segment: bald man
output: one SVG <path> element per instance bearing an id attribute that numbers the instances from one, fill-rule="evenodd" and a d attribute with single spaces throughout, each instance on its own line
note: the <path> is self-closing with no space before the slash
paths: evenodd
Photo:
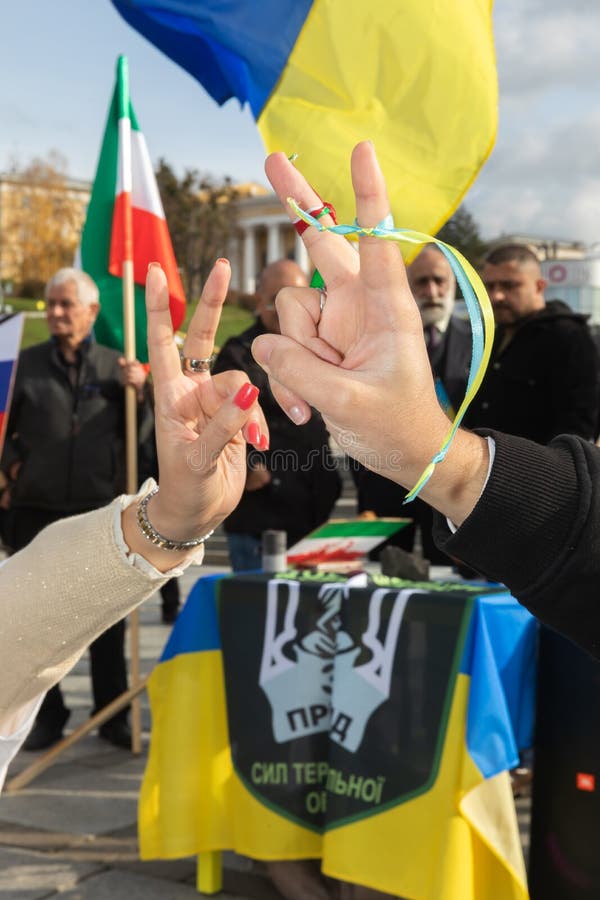
<path id="1" fill-rule="evenodd" d="M 307 276 L 295 262 L 285 259 L 269 264 L 260 275 L 257 288 L 256 323 L 241 334 L 227 341 L 220 352 L 213 368 L 214 373 L 234 369 L 242 369 L 260 390 L 259 400 L 270 430 L 270 446 L 261 452 L 250 447 L 248 454 L 246 488 L 238 507 L 224 523 L 228 541 L 231 565 L 234 571 L 261 569 L 261 536 L 263 531 L 271 529 L 286 531 L 289 547 L 328 519 L 340 492 L 341 484 L 334 460 L 329 449 L 327 430 L 320 415 L 315 411 L 307 423 L 300 426 L 293 424 L 271 394 L 266 373 L 254 360 L 251 353 L 252 342 L 259 334 L 280 332 L 275 299 L 282 287 L 308 287 Z"/>
<path id="2" fill-rule="evenodd" d="M 497 328 L 490 363 L 482 385 L 464 420 L 465 426 L 494 428 L 544 444 L 559 434 L 568 433 L 592 440 L 597 436 L 599 393 L 599 366 L 597 353 L 584 316 L 574 312 L 562 301 L 545 299 L 545 284 L 536 255 L 525 245 L 508 244 L 496 248 L 487 257 L 481 274 L 492 304 Z"/>

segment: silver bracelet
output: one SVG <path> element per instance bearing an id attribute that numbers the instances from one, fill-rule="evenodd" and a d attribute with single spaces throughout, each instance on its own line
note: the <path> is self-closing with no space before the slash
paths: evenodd
<path id="1" fill-rule="evenodd" d="M 164 550 L 175 551 L 184 551 L 198 546 L 204 542 L 213 535 L 214 530 L 201 537 L 189 540 L 181 541 L 173 540 L 166 537 L 157 532 L 149 521 L 147 514 L 147 506 L 151 497 L 158 493 L 159 488 L 156 487 L 141 499 L 137 506 L 137 522 L 140 529 L 143 534 L 148 541 Z"/>

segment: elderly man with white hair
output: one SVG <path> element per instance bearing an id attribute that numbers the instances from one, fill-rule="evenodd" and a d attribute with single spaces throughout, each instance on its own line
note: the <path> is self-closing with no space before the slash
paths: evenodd
<path id="1" fill-rule="evenodd" d="M 152 414 L 145 397 L 145 371 L 139 363 L 126 363 L 118 352 L 95 342 L 92 329 L 100 308 L 98 287 L 88 275 L 78 269 L 64 268 L 55 273 L 46 286 L 46 315 L 50 339 L 21 351 L 0 467 L 9 480 L 10 502 L 4 540 L 14 552 L 24 547 L 47 525 L 62 518 L 102 507 L 125 489 L 124 452 L 124 384 L 134 384 L 138 396 L 141 439 L 151 426 Z M 124 622 L 120 621 L 93 642 L 90 648 L 92 683 L 96 712 L 128 688 L 124 650 Z M 25 746 L 30 750 L 46 748 L 60 739 L 69 714 L 58 685 L 47 694 Z M 121 747 L 131 743 L 126 710 L 101 726 L 101 736 Z"/>

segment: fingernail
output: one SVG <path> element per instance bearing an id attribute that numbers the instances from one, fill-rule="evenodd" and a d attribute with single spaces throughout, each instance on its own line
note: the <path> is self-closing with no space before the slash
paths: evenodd
<path id="1" fill-rule="evenodd" d="M 228 265 L 229 265 L 229 260 L 225 258 L 218 258 L 217 261 L 219 263 L 224 263 Z"/>
<path id="2" fill-rule="evenodd" d="M 239 389 L 234 398 L 233 401 L 240 409 L 245 410 L 249 409 L 259 395 L 259 389 L 252 384 L 248 382 Z"/>
<path id="3" fill-rule="evenodd" d="M 268 370 L 268 365 L 273 348 L 273 343 L 266 334 L 255 338 L 252 344 L 251 351 L 254 358 L 267 372 Z"/>
<path id="4" fill-rule="evenodd" d="M 148 271 L 149 271 L 153 268 L 162 268 L 160 263 L 155 261 L 149 263 L 148 267 Z"/>
<path id="5" fill-rule="evenodd" d="M 264 451 L 269 449 L 269 441 L 266 435 L 262 434 L 261 433 L 258 445 L 259 449 Z"/>
<path id="6" fill-rule="evenodd" d="M 258 424 L 252 421 L 248 426 L 247 431 L 248 438 L 248 442 L 254 445 L 258 446 L 260 438 L 260 430 Z"/>
<path id="7" fill-rule="evenodd" d="M 304 411 L 298 406 L 294 406 L 289 409 L 288 414 L 291 419 L 294 423 L 298 425 L 303 424 L 306 420 L 306 415 Z"/>

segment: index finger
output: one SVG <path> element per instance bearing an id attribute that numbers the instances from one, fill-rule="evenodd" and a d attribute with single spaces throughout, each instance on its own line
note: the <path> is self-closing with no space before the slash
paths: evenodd
<path id="1" fill-rule="evenodd" d="M 159 263 L 150 263 L 146 279 L 147 342 L 150 365 L 154 379 L 161 381 L 167 381 L 180 375 L 181 369 L 179 354 L 174 342 L 172 322 L 169 306 L 169 296 L 166 276 Z"/>
<path id="2" fill-rule="evenodd" d="M 226 298 L 231 274 L 229 263 L 227 259 L 220 258 L 215 263 L 204 285 L 201 296 L 187 331 L 184 343 L 183 351 L 186 356 L 197 359 L 208 359 L 213 353 L 216 334 L 220 320 L 222 308 Z"/>
<path id="3" fill-rule="evenodd" d="M 323 277 L 328 289 L 332 290 L 341 284 L 351 275 L 355 274 L 359 265 L 358 257 L 346 239 L 341 236 L 309 227 L 301 236 L 312 261 Z M 271 154 L 266 160 L 265 169 L 268 178 L 290 218 L 294 220 L 295 216 L 287 201 L 288 197 L 293 198 L 304 211 L 320 206 L 322 202 L 317 193 L 284 154 L 280 152 Z M 319 220 L 324 225 L 334 224 L 330 216 L 326 215 Z"/>

